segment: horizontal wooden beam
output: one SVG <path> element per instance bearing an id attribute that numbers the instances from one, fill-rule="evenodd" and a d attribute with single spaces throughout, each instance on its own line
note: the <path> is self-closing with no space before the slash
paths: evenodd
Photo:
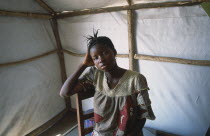
<path id="1" fill-rule="evenodd" d="M 63 52 L 73 56 L 80 57 L 84 57 L 85 55 L 86 54 L 81 54 L 75 53 L 71 51 L 64 49 L 62 49 Z M 124 58 L 128 58 L 129 55 L 127 54 L 117 54 L 117 57 Z"/>
<path id="2" fill-rule="evenodd" d="M 184 59 L 172 57 L 165 57 L 153 56 L 145 55 L 135 54 L 134 59 L 149 60 L 153 61 L 166 62 L 177 63 L 184 64 L 197 65 L 206 66 L 210 66 L 210 60 L 194 60 Z"/>
<path id="3" fill-rule="evenodd" d="M 167 57 L 153 56 L 149 55 L 135 54 L 134 57 L 134 59 L 149 60 L 153 61 L 166 62 L 176 63 L 185 64 L 195 65 L 206 66 L 210 66 L 210 60 L 194 60 L 184 59 L 172 57 Z M 65 49 L 62 50 L 62 51 L 70 55 L 79 57 L 83 57 L 86 55 L 84 54 L 80 54 L 74 53 Z M 117 57 L 124 58 L 129 58 L 129 55 L 127 54 L 117 54 L 116 58 Z"/>
<path id="4" fill-rule="evenodd" d="M 22 64 L 33 61 L 40 58 L 53 54 L 53 53 L 57 53 L 58 51 L 59 50 L 55 50 L 45 53 L 42 54 L 37 56 L 33 57 L 27 59 L 14 62 L 12 62 L 4 63 L 0 64 L 0 68 L 3 67 L 15 65 L 20 64 Z"/>
<path id="5" fill-rule="evenodd" d="M 56 14 L 56 12 L 42 0 L 36 0 L 37 3 L 46 10 L 50 13 L 54 15 Z"/>
<path id="6" fill-rule="evenodd" d="M 0 10 L 0 16 L 12 16 L 27 17 L 34 18 L 45 19 L 49 19 L 53 17 L 49 14 L 43 13 L 36 13 L 24 12 L 20 12 L 10 11 Z"/>
<path id="7" fill-rule="evenodd" d="M 136 4 L 124 6 L 109 7 L 96 9 L 87 9 L 83 10 L 71 11 L 61 13 L 57 13 L 57 18 L 61 19 L 61 18 L 77 16 L 93 14 L 103 13 L 112 12 L 120 11 L 125 10 L 135 10 L 149 8 L 153 8 L 170 7 L 183 6 L 187 6 L 196 5 L 206 1 L 207 0 L 199 0 L 199 2 L 197 1 L 188 1 L 172 2 L 153 3 Z"/>
<path id="8" fill-rule="evenodd" d="M 206 66 L 210 66 L 210 60 L 194 60 L 184 59 L 172 57 L 167 57 L 153 56 L 149 55 L 135 54 L 134 57 L 134 59 L 148 60 L 155 61 L 166 62 L 177 63 L 184 64 L 197 65 Z M 3 67 L 14 65 L 21 64 L 33 61 L 40 58 L 53 54 L 59 52 L 58 50 L 54 50 L 34 57 L 29 58 L 24 60 L 13 62 L 4 63 L 0 64 L 0 68 Z M 83 57 L 86 55 L 84 54 L 80 54 L 74 53 L 65 49 L 62 49 L 61 51 L 70 55 L 78 57 Z M 117 54 L 116 58 L 117 57 L 122 58 L 129 58 L 129 55 L 127 54 Z"/>

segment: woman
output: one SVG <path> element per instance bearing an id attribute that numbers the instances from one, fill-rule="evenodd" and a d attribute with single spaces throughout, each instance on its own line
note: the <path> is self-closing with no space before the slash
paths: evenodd
<path id="1" fill-rule="evenodd" d="M 68 78 L 61 89 L 60 94 L 63 97 L 67 97 L 72 95 L 80 91 L 88 91 L 88 88 L 93 86 L 95 87 L 94 104 L 94 114 L 95 124 L 93 134 L 93 136 L 142 136 L 142 129 L 146 121 L 146 118 L 153 120 L 155 119 L 155 117 L 150 106 L 151 104 L 148 93 L 149 89 L 147 85 L 146 78 L 141 74 L 137 72 L 120 68 L 117 64 L 115 57 L 116 57 L 117 52 L 111 40 L 107 37 L 97 37 L 98 30 L 94 35 L 88 37 L 88 50 L 85 57 L 83 63 L 79 65 L 78 69 Z M 83 72 L 87 67 L 92 67 L 81 77 L 80 77 Z"/>

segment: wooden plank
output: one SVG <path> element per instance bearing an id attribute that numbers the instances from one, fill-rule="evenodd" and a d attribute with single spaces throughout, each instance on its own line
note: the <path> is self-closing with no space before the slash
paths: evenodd
<path id="1" fill-rule="evenodd" d="M 37 13 L 23 12 L 10 11 L 0 10 L 0 16 L 11 16 L 26 17 L 34 18 L 45 19 L 50 19 L 53 17 L 49 14 L 43 13 Z"/>
<path id="2" fill-rule="evenodd" d="M 94 126 L 90 127 L 84 129 L 84 133 L 85 135 L 91 133 L 93 131 L 93 127 Z"/>
<path id="3" fill-rule="evenodd" d="M 85 114 L 84 113 L 83 118 L 84 120 L 89 119 L 93 117 L 94 117 L 94 113 L 92 111 L 91 113 Z"/>
<path id="4" fill-rule="evenodd" d="M 113 12 L 127 10 L 135 10 L 149 8 L 159 8 L 168 7 L 185 6 L 189 6 L 201 4 L 201 3 L 207 1 L 205 0 L 200 0 L 199 2 L 195 1 L 182 1 L 176 2 L 178 1 L 169 2 L 153 3 L 135 4 L 134 4 L 130 6 L 122 6 L 110 7 L 94 9 L 88 9 L 82 10 L 72 11 L 57 13 L 57 18 L 59 19 L 67 17 L 71 17 L 76 16 L 86 15 L 102 13 Z"/>

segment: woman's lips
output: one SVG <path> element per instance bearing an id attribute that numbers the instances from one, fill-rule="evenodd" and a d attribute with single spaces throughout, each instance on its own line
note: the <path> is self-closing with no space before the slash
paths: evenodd
<path id="1" fill-rule="evenodd" d="M 105 64 L 102 64 L 100 67 L 103 69 L 107 67 Z"/>

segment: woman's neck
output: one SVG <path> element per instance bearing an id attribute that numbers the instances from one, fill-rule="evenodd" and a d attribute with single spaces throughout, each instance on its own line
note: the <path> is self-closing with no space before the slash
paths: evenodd
<path id="1" fill-rule="evenodd" d="M 117 78 L 121 78 L 122 76 L 126 70 L 122 68 L 121 68 L 117 65 L 115 66 L 109 71 L 105 72 L 105 74 L 108 80 L 112 80 Z"/>

